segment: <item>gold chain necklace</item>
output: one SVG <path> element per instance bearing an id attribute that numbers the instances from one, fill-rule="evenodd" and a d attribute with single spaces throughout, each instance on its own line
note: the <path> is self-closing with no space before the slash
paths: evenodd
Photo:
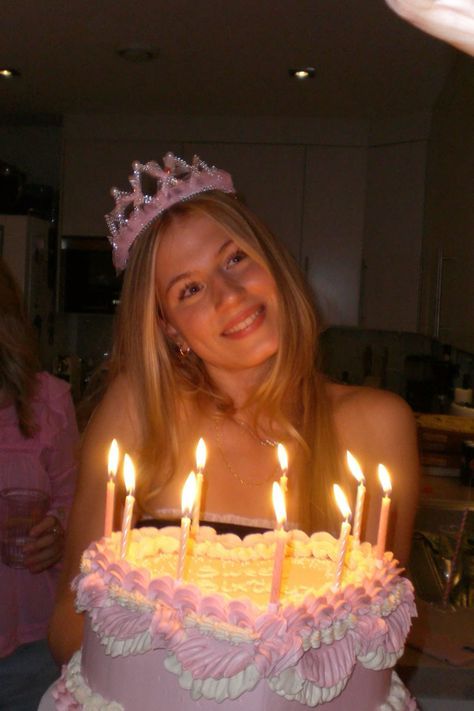
<path id="1" fill-rule="evenodd" d="M 217 448 L 229 472 L 241 485 L 254 486 L 261 486 L 267 483 L 272 478 L 273 478 L 278 468 L 275 469 L 275 472 L 271 472 L 264 480 L 256 482 L 243 479 L 237 474 L 225 456 L 222 446 L 222 430 L 220 424 L 220 419 L 217 415 L 214 419 L 216 438 L 216 442 Z M 262 444 L 264 444 L 256 434 L 252 433 L 257 440 Z M 268 443 L 267 446 L 271 446 Z"/>
<path id="2" fill-rule="evenodd" d="M 248 423 L 243 420 L 233 417 L 232 420 L 243 428 L 255 439 L 263 446 L 275 448 L 278 443 L 276 440 L 269 438 L 261 438 L 252 428 Z"/>

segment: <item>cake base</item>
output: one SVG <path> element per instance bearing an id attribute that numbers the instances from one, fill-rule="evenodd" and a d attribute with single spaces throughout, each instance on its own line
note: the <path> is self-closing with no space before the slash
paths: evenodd
<path id="1" fill-rule="evenodd" d="M 246 711 L 253 709 L 260 711 L 301 711 L 309 707 L 294 700 L 289 700 L 275 693 L 265 679 L 261 679 L 254 688 L 235 699 L 226 699 L 220 702 L 203 698 L 192 700 L 188 689 L 181 687 L 176 676 L 166 670 L 164 662 L 170 653 L 164 649 L 156 649 L 148 653 L 124 657 L 106 655 L 100 641 L 87 623 L 86 625 L 83 651 L 75 654 L 68 665 L 64 667 L 62 676 L 54 691 L 56 704 L 52 706 L 40 706 L 39 711 L 75 709 L 90 709 L 96 711 L 146 711 Z M 321 699 L 317 705 L 325 711 L 392 711 L 416 711 L 417 706 L 396 674 L 390 669 L 375 671 L 356 664 L 346 685 L 339 694 L 330 700 Z M 150 694 L 150 679 L 157 692 Z M 113 688 L 113 699 L 109 696 Z M 141 696 L 139 690 L 145 691 Z"/>
<path id="2" fill-rule="evenodd" d="M 81 672 L 81 652 L 77 652 L 63 671 L 61 679 L 46 693 L 41 702 L 38 711 L 69 711 L 81 709 L 95 711 L 133 711 L 137 708 L 155 711 L 240 711 L 254 709 L 261 711 L 301 711 L 304 707 L 299 702 L 284 699 L 271 691 L 263 679 L 253 691 L 244 694 L 236 700 L 226 700 L 220 703 L 203 699 L 192 701 L 187 690 L 181 689 L 172 674 L 157 684 L 157 693 L 152 702 L 137 698 L 136 688 L 146 689 L 150 681 L 141 670 L 141 665 L 137 663 L 135 671 L 139 674 L 134 679 L 133 687 L 135 692 L 126 689 L 126 682 L 121 683 L 116 691 L 121 700 L 106 700 L 96 689 L 92 691 Z M 417 711 L 417 705 L 395 672 L 390 670 L 376 671 L 367 670 L 357 664 L 347 685 L 341 694 L 330 702 L 322 704 L 321 711 L 345 711 L 349 708 L 353 711 Z M 389 688 L 383 700 L 375 699 L 384 687 Z M 108 668 L 114 673 L 119 673 L 119 665 L 112 665 Z M 128 668 L 127 674 L 133 671 Z"/>

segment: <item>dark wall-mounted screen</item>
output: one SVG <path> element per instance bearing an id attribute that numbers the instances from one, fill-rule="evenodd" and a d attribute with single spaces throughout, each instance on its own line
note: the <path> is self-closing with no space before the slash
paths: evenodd
<path id="1" fill-rule="evenodd" d="M 104 237 L 91 237 L 70 236 L 61 238 L 60 297 L 60 308 L 67 312 L 90 313 L 114 313 L 116 307 L 119 302 L 122 283 L 122 277 L 117 277 L 112 262 L 112 256 L 110 242 Z"/>

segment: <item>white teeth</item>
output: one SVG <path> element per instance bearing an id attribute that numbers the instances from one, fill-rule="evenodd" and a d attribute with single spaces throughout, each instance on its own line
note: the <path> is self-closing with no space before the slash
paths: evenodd
<path id="1" fill-rule="evenodd" d="M 255 311 L 252 315 L 248 317 L 243 321 L 234 327 L 225 331 L 224 334 L 231 334 L 239 332 L 245 329 L 251 325 L 261 313 L 263 309 L 261 307 Z"/>

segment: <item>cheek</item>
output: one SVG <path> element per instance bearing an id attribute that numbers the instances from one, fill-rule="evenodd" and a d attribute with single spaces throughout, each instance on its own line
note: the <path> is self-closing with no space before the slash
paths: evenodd
<path id="1" fill-rule="evenodd" d="M 268 300 L 276 296 L 276 286 L 273 277 L 260 265 L 254 262 L 252 268 L 247 275 L 247 285 L 252 287 L 262 293 L 267 295 Z"/>
<path id="2" fill-rule="evenodd" d="M 205 328 L 209 326 L 209 314 L 202 308 L 197 305 L 175 312 L 172 317 L 172 321 L 173 325 L 183 336 L 193 340 L 204 334 Z"/>

